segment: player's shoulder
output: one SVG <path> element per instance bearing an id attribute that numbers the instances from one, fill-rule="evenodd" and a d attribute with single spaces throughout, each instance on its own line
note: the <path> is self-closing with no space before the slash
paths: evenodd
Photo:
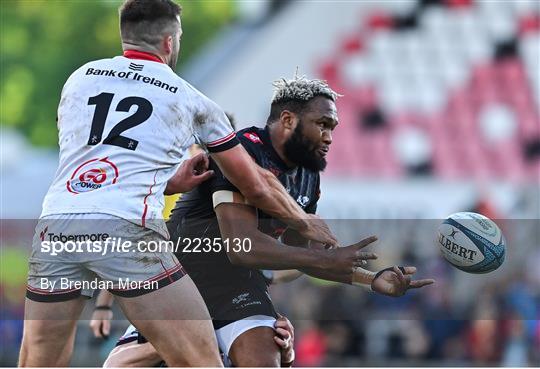
<path id="1" fill-rule="evenodd" d="M 95 69 L 96 67 L 103 59 L 98 60 L 93 60 L 86 63 L 82 65 L 73 71 L 69 76 L 66 81 L 64 85 L 63 92 L 70 86 L 77 86 L 82 78 L 87 74 L 88 70 Z"/>
<path id="2" fill-rule="evenodd" d="M 264 151 L 266 148 L 265 142 L 267 141 L 265 135 L 266 133 L 264 129 L 255 126 L 251 126 L 238 131 L 237 131 L 236 135 L 240 142 L 250 153 Z"/>
<path id="3" fill-rule="evenodd" d="M 78 80 L 89 74 L 93 74 L 94 71 L 103 70 L 107 68 L 111 65 L 114 58 L 108 58 L 104 59 L 100 59 L 89 61 L 82 65 L 72 72 L 68 79 L 67 78 L 66 85 L 75 80 L 79 81 Z"/>
<path id="4" fill-rule="evenodd" d="M 112 64 L 114 58 L 103 58 L 105 59 L 100 59 L 89 61 L 82 65 L 78 68 L 72 73 L 72 77 L 78 74 L 85 74 L 88 70 L 90 68 L 98 68 L 98 66 L 103 66 Z"/>
<path id="5" fill-rule="evenodd" d="M 240 130 L 236 132 L 237 137 L 244 146 L 251 146 L 264 145 L 264 138 L 265 130 L 256 126 L 252 126 Z"/>
<path id="6" fill-rule="evenodd" d="M 189 96 L 190 100 L 191 100 L 197 109 L 201 110 L 214 110 L 221 111 L 221 108 L 217 104 L 188 82 L 180 77 L 177 77 L 181 80 L 184 87 L 185 94 Z"/>

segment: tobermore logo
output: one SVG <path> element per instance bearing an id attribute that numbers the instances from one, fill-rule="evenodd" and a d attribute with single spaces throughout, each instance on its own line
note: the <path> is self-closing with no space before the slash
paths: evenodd
<path id="1" fill-rule="evenodd" d="M 48 226 L 46 226 L 44 230 L 43 228 L 43 231 L 40 232 L 40 237 L 41 241 L 44 241 L 45 235 L 46 234 L 48 230 Z"/>
<path id="2" fill-rule="evenodd" d="M 90 76 L 101 76 L 118 78 L 125 79 L 129 79 L 137 81 L 164 89 L 172 93 L 176 93 L 178 90 L 178 86 L 172 86 L 153 77 L 146 76 L 142 75 L 138 69 L 142 69 L 144 65 L 139 65 L 132 63 L 130 63 L 134 65 L 129 68 L 135 71 L 120 71 L 109 69 L 105 69 L 87 68 L 85 75 Z"/>
<path id="3" fill-rule="evenodd" d="M 110 235 L 106 233 L 92 233 L 70 234 L 64 234 L 61 232 L 58 234 L 52 233 L 47 233 L 49 243 L 50 242 L 61 242 L 65 243 L 69 241 L 78 242 L 88 242 L 86 241 L 95 242 L 103 242 L 107 241 L 110 237 Z"/>
<path id="4" fill-rule="evenodd" d="M 129 68 L 130 69 L 136 71 L 142 71 L 144 66 L 145 65 L 134 64 L 136 63 L 130 63 Z"/>
<path id="5" fill-rule="evenodd" d="M 97 158 L 85 162 L 75 169 L 70 179 L 66 184 L 67 190 L 73 194 L 77 194 L 96 190 L 105 186 L 114 184 L 117 182 L 119 171 L 115 164 L 110 161 L 109 161 L 107 157 L 99 159 Z"/>

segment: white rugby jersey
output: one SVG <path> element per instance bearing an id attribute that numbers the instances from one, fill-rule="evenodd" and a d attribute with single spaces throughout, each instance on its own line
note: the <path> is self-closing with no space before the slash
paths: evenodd
<path id="1" fill-rule="evenodd" d="M 154 55 L 133 51 L 127 51 L 122 56 L 90 62 L 74 72 L 64 85 L 58 110 L 58 120 L 60 159 L 56 176 L 44 200 L 41 217 L 67 213 L 102 213 L 114 215 L 159 232 L 168 237 L 162 214 L 164 203 L 164 192 L 167 182 L 174 174 L 185 157 L 187 148 L 195 142 L 202 143 L 211 152 L 223 151 L 239 143 L 225 114 L 216 104 L 174 73 L 172 69 Z"/>

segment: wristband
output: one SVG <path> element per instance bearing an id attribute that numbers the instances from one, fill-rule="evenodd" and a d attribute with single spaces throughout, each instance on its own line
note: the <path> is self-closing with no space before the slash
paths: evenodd
<path id="1" fill-rule="evenodd" d="M 375 280 L 377 278 L 386 271 L 393 271 L 394 267 L 390 267 L 383 269 L 376 273 L 376 274 L 373 280 Z M 405 274 L 405 268 L 401 266 L 398 266 L 398 267 L 401 271 L 401 272 Z"/>
<path id="2" fill-rule="evenodd" d="M 284 367 L 292 367 L 294 363 L 294 360 L 291 361 L 286 363 L 283 362 L 279 364 L 281 365 L 279 366 Z"/>
<path id="3" fill-rule="evenodd" d="M 374 291 L 372 285 L 375 280 L 386 271 L 393 271 L 394 267 L 389 267 L 384 269 L 383 269 L 378 272 L 377 272 L 370 285 L 370 289 L 373 291 Z M 401 271 L 401 272 L 405 274 L 405 268 L 401 266 L 398 266 L 398 267 Z"/>
<path id="4" fill-rule="evenodd" d="M 95 305 L 94 310 L 111 310 L 113 309 L 109 306 L 103 305 L 99 305 L 101 306 L 96 306 Z"/>
<path id="5" fill-rule="evenodd" d="M 295 353 L 293 349 L 293 351 L 292 360 L 288 362 L 281 362 L 280 365 L 282 367 L 292 367 L 293 364 L 295 360 Z"/>

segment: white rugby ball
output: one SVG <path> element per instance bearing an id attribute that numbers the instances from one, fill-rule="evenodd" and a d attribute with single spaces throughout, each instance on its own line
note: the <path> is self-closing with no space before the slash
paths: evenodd
<path id="1" fill-rule="evenodd" d="M 501 266 L 505 259 L 506 243 L 501 231 L 497 225 L 490 219 L 480 214 L 469 212 L 460 212 L 451 215 L 442 222 L 438 229 L 438 234 L 437 243 L 445 259 L 454 266 L 463 271 L 476 274 L 487 273 L 495 270 Z"/>

